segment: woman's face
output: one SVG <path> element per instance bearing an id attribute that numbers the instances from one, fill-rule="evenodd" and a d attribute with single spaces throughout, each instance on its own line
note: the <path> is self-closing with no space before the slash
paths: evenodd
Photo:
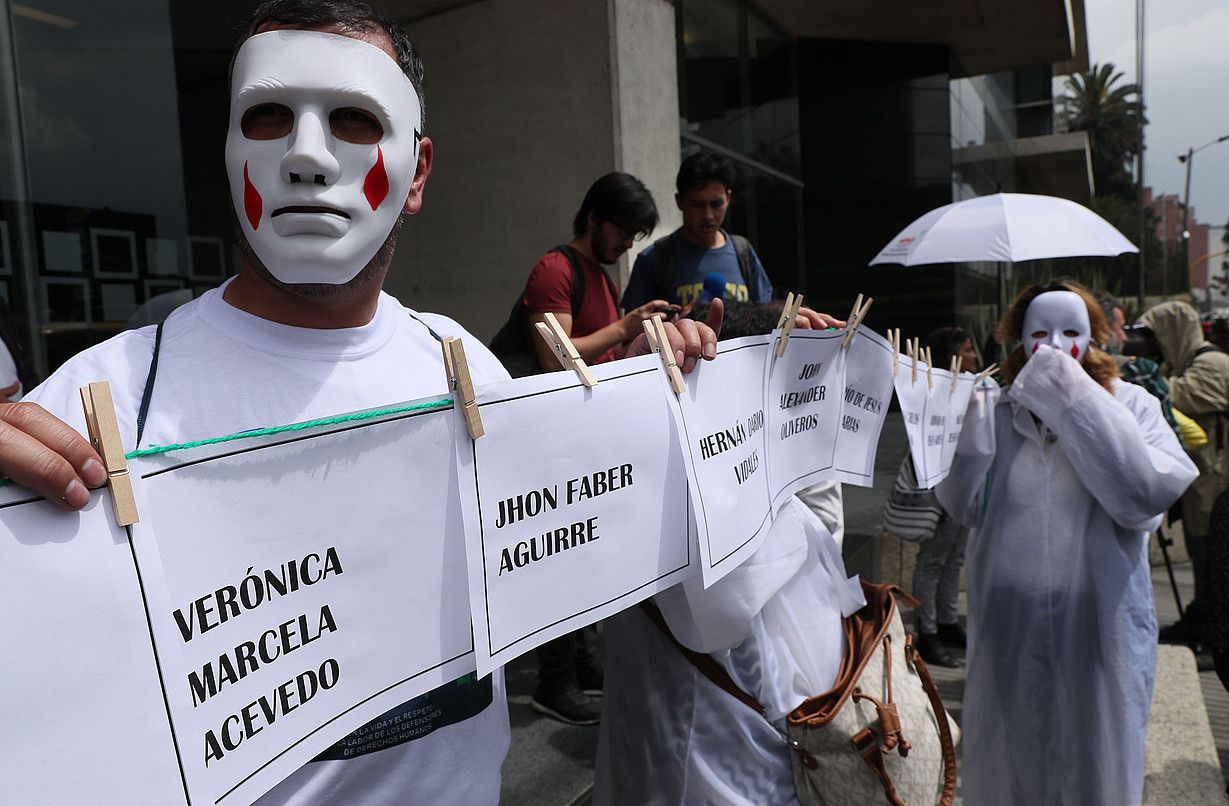
<path id="1" fill-rule="evenodd" d="M 971 339 L 966 339 L 960 348 L 957 354 L 961 361 L 960 368 L 961 372 L 975 372 L 977 364 L 977 356 Z"/>

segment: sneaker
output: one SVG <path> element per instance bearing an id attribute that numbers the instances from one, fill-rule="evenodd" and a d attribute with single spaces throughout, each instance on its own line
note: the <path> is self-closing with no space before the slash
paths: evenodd
<path id="1" fill-rule="evenodd" d="M 927 665 L 951 668 L 959 668 L 959 662 L 948 651 L 940 641 L 937 634 L 918 632 L 915 644 L 922 658 Z"/>
<path id="2" fill-rule="evenodd" d="M 530 701 L 530 707 L 535 711 L 562 722 L 573 725 L 595 725 L 600 721 L 601 703 L 577 688 L 571 688 L 555 693 L 535 692 Z"/>
<path id="3" fill-rule="evenodd" d="M 946 645 L 959 648 L 965 648 L 967 644 L 967 634 L 963 627 L 957 622 L 946 624 L 941 622 L 937 626 L 937 637 Z"/>

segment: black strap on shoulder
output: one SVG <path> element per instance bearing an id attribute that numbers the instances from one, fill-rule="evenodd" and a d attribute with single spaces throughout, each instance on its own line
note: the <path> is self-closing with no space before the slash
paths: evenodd
<path id="1" fill-rule="evenodd" d="M 748 300 L 754 296 L 756 285 L 751 259 L 749 241 L 741 235 L 731 234 L 729 236 L 733 245 L 743 281 L 748 290 Z"/>
<path id="2" fill-rule="evenodd" d="M 550 251 L 561 254 L 567 259 L 572 273 L 572 291 L 570 301 L 572 316 L 574 320 L 577 316 L 583 303 L 585 288 L 585 281 L 578 254 L 569 244 L 560 244 Z"/>
<path id="3" fill-rule="evenodd" d="M 656 268 L 655 276 L 656 282 L 656 298 L 665 300 L 669 302 L 675 300 L 676 294 L 675 282 L 676 278 L 676 250 L 672 233 L 655 240 L 653 245 Z"/>
<path id="4" fill-rule="evenodd" d="M 431 327 L 412 312 L 407 311 L 408 315 L 413 319 L 423 325 L 435 339 L 438 342 L 442 342 L 443 338 Z"/>
<path id="5" fill-rule="evenodd" d="M 672 301 L 676 298 L 676 247 L 673 233 L 656 240 L 653 245 L 656 262 L 656 281 L 657 298 Z M 756 289 L 756 278 L 752 263 L 750 241 L 741 235 L 726 233 L 733 246 L 744 286 L 748 289 L 749 298 L 753 297 Z"/>
<path id="6" fill-rule="evenodd" d="M 572 314 L 574 321 L 578 316 L 584 300 L 585 288 L 585 281 L 580 256 L 570 244 L 562 244 L 555 247 L 552 251 L 563 254 L 568 260 L 572 270 L 573 280 L 573 287 L 571 299 Z M 618 310 L 620 299 L 618 288 L 605 266 L 599 264 L 599 268 L 606 283 L 616 308 Z"/>
<path id="7" fill-rule="evenodd" d="M 136 423 L 137 431 L 135 448 L 140 448 L 154 388 L 165 322 L 165 320 L 157 325 L 151 360 L 143 390 Z"/>

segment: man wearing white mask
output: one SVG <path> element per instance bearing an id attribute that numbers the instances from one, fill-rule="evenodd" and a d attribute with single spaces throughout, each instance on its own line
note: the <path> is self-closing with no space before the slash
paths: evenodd
<path id="1" fill-rule="evenodd" d="M 225 158 L 244 257 L 237 278 L 174 311 L 162 326 L 126 332 L 71 359 L 23 403 L 0 405 L 0 472 L 70 509 L 79 509 L 106 476 L 97 456 L 79 434 L 85 430 L 76 388 L 99 378 L 110 380 L 124 447 L 196 440 L 446 393 L 439 338 L 452 335 L 463 339 L 475 384 L 508 378 L 499 362 L 456 323 L 446 317 L 412 311 L 381 290 L 405 215 L 419 212 L 432 162 L 432 143 L 422 132 L 422 63 L 402 30 L 361 3 L 332 0 L 272 0 L 256 8 L 233 62 L 230 127 Z M 395 726 L 374 743 L 356 732 L 279 784 L 260 803 L 496 803 L 510 734 L 501 673 L 478 681 L 469 675 L 385 714 Z M 692 365 L 716 339 L 710 328 L 685 324 L 668 332 L 678 358 Z M 644 352 L 643 339 L 628 352 Z"/>
<path id="2" fill-rule="evenodd" d="M 1019 343 L 1003 368 L 1009 385 L 1001 397 L 997 388 L 979 389 L 970 404 L 950 476 L 935 489 L 940 502 L 951 516 L 971 529 L 967 557 L 969 612 L 968 676 L 965 690 L 963 792 L 966 802 L 1005 804 L 1138 804 L 1142 798 L 1144 744 L 1155 669 L 1155 617 L 1146 536 L 1197 473 L 1150 394 L 1119 379 L 1113 358 L 1091 346 L 1108 338 L 1108 327 L 1098 304 L 1075 283 L 1054 283 L 1024 290 L 998 325 L 1003 344 Z"/>

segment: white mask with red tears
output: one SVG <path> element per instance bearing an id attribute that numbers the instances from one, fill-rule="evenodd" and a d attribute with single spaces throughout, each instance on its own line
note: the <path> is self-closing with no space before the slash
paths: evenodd
<path id="1" fill-rule="evenodd" d="M 409 79 L 390 55 L 372 44 L 336 34 L 296 30 L 277 30 L 251 36 L 240 48 L 233 67 L 230 122 L 224 157 L 238 221 L 253 251 L 273 276 L 287 284 L 343 284 L 354 278 L 378 252 L 403 212 L 416 171 L 419 145 L 420 102 Z"/>
<path id="2" fill-rule="evenodd" d="M 1030 357 L 1044 344 L 1063 351 L 1081 363 L 1087 353 L 1091 337 L 1091 327 L 1087 308 L 1083 298 L 1071 291 L 1060 290 L 1042 293 L 1032 301 L 1026 311 L 1022 331 L 1022 338 L 1026 355 Z"/>

